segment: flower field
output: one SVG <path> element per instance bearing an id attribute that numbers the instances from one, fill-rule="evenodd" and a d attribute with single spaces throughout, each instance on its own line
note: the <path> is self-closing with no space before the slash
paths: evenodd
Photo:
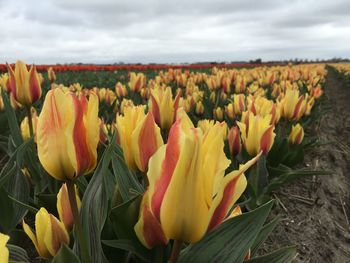
<path id="1" fill-rule="evenodd" d="M 332 143 L 323 141 L 321 124 L 329 104 L 326 99 L 329 74 L 337 77 L 337 81 L 350 84 L 350 68 L 348 64 L 250 65 L 241 64 L 157 65 L 98 66 L 94 65 L 29 65 L 19 61 L 11 65 L 0 65 L 0 214 L 0 262 L 279 262 L 291 262 L 297 259 L 302 262 L 303 248 L 293 240 L 272 246 L 270 240 L 279 237 L 282 214 L 287 220 L 296 205 L 288 202 L 295 196 L 288 187 L 312 180 L 313 188 L 323 178 L 332 178 L 335 167 L 325 165 L 324 152 L 317 156 L 317 165 L 306 165 L 323 146 Z M 313 207 L 300 212 L 300 217 L 304 218 L 315 209 L 322 209 L 308 197 L 303 200 Z M 341 199 L 340 218 L 349 225 L 346 203 Z M 287 225 L 282 235 L 288 236 L 288 226 L 293 233 L 295 228 Z M 349 149 L 345 141 L 342 151 L 348 157 Z M 345 115 L 339 125 L 346 125 L 350 119 Z M 338 191 L 330 186 L 328 191 Z M 328 132 L 337 127 L 329 127 Z"/>

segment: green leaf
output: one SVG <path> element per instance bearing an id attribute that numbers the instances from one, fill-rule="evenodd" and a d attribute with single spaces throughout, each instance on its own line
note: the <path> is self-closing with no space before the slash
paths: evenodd
<path id="1" fill-rule="evenodd" d="M 29 257 L 28 256 L 26 251 L 22 248 L 18 246 L 10 244 L 7 244 L 7 248 L 9 249 L 9 262 L 13 261 L 18 262 L 22 262 L 29 263 L 30 261 Z"/>
<path id="2" fill-rule="evenodd" d="M 277 177 L 272 180 L 266 188 L 265 193 L 267 194 L 276 189 L 287 183 L 289 183 L 297 179 L 308 176 L 321 175 L 330 175 L 334 173 L 330 171 L 306 170 L 304 169 L 296 170 L 288 169 L 290 170 L 283 173 Z"/>
<path id="3" fill-rule="evenodd" d="M 275 251 L 269 254 L 262 256 L 253 258 L 247 261 L 244 262 L 247 263 L 287 263 L 292 262 L 296 255 L 296 247 L 292 246 L 293 247 L 286 247 Z"/>
<path id="4" fill-rule="evenodd" d="M 120 193 L 124 201 L 126 201 L 132 198 L 131 193 L 130 195 L 130 190 L 133 189 L 140 193 L 144 192 L 143 188 L 140 184 L 136 179 L 134 175 L 128 168 L 125 163 L 120 147 L 117 144 L 116 149 L 116 151 L 112 159 L 112 165 L 114 173 L 117 183 L 118 184 Z"/>
<path id="5" fill-rule="evenodd" d="M 87 239 L 88 246 L 92 261 L 98 263 L 106 261 L 103 253 L 101 242 L 101 234 L 105 220 L 107 216 L 108 203 L 108 199 L 104 181 L 104 175 L 106 174 L 111 158 L 114 145 L 110 144 L 106 149 L 88 185 L 83 197 L 80 215 L 82 222 L 84 234 Z"/>
<path id="6" fill-rule="evenodd" d="M 11 134 L 16 145 L 18 146 L 22 144 L 24 142 L 23 141 L 15 112 L 11 105 L 8 97 L 6 93 L 7 92 L 0 92 L 2 93 L 2 97 L 4 104 L 7 118 L 10 129 Z"/>
<path id="7" fill-rule="evenodd" d="M 124 239 L 120 239 L 116 240 L 102 240 L 102 243 L 106 245 L 107 246 L 115 248 L 124 250 L 130 252 L 134 254 L 139 258 L 144 261 L 148 262 L 151 255 L 150 251 L 149 251 L 143 247 L 140 247 L 136 244 L 130 240 Z"/>
<path id="8" fill-rule="evenodd" d="M 223 262 L 238 263 L 243 262 L 244 258 L 253 244 L 263 225 L 273 205 L 273 200 L 268 203 L 263 205 L 255 210 L 230 219 L 224 222 L 219 226 L 205 235 L 201 241 L 189 246 L 184 250 L 182 251 L 179 262 Z"/>
<path id="9" fill-rule="evenodd" d="M 26 179 L 21 170 L 18 169 L 14 176 L 10 177 L 9 183 L 7 187 L 8 193 L 11 197 L 10 199 L 15 199 L 19 201 L 20 202 L 25 204 L 29 202 L 30 192 L 29 185 Z M 15 224 L 17 224 L 23 217 L 27 212 L 27 208 L 19 205 L 13 201 L 12 205 L 14 210 L 14 214 L 12 219 Z"/>
<path id="10" fill-rule="evenodd" d="M 110 214 L 110 218 L 113 225 L 113 228 L 119 239 L 120 238 L 126 238 L 128 239 L 137 237 L 136 236 L 134 231 L 134 227 L 137 222 L 139 215 L 139 208 L 142 197 L 139 195 L 128 201 L 116 207 L 112 208 Z"/>
<path id="11" fill-rule="evenodd" d="M 257 164 L 255 165 L 249 170 L 248 175 L 249 188 L 251 189 L 250 193 L 252 193 L 254 198 L 258 198 L 263 192 L 268 183 L 268 172 L 266 168 L 266 156 L 261 156 L 257 162 Z"/>
<path id="12" fill-rule="evenodd" d="M 0 206 L 2 213 L 1 211 L 0 222 L 0 232 L 7 233 L 13 228 L 17 225 L 13 223 L 14 212 L 15 213 L 11 200 L 9 199 L 7 191 L 2 187 L 1 189 L 0 187 Z"/>
<path id="13" fill-rule="evenodd" d="M 53 258 L 52 263 L 79 263 L 81 262 L 71 249 L 64 244 L 63 244 L 55 257 Z"/>
<path id="14" fill-rule="evenodd" d="M 280 221 L 278 218 L 276 218 L 270 222 L 263 227 L 255 240 L 251 248 L 251 255 L 253 255 L 254 256 L 259 248 L 270 234 L 273 231 Z"/>

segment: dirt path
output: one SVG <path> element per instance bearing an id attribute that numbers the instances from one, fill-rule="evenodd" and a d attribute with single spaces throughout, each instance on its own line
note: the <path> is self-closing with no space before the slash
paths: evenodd
<path id="1" fill-rule="evenodd" d="M 315 178 L 306 178 L 287 186 L 282 190 L 276 193 L 276 197 L 283 203 L 272 212 L 280 217 L 282 221 L 267 242 L 266 248 L 278 248 L 284 245 L 296 244 L 298 248 L 298 255 L 295 262 L 324 263 L 343 263 L 350 262 L 350 226 L 348 220 L 350 220 L 350 86 L 346 87 L 342 81 L 338 79 L 333 71 L 329 71 L 326 82 L 325 91 L 325 107 L 330 107 L 330 111 L 321 119 L 318 133 L 321 139 L 333 142 L 307 153 L 304 165 L 317 169 L 332 170 L 335 174 L 331 176 L 322 176 Z"/>

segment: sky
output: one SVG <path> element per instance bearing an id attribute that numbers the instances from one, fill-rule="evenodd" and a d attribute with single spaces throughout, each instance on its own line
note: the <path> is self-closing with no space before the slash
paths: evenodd
<path id="1" fill-rule="evenodd" d="M 260 58 L 264 61 L 299 58 L 306 59 L 324 59 L 336 57 L 350 57 L 350 0 L 255 0 L 170 0 L 41 0 L 0 0 L 0 63 L 13 62 L 20 59 L 28 63 L 46 64 L 51 63 L 113 63 L 117 62 L 134 63 L 175 63 L 217 61 L 217 62 L 244 61 Z"/>

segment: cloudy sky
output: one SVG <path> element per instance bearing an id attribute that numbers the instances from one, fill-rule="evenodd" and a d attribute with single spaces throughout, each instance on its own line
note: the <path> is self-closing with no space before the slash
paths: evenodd
<path id="1" fill-rule="evenodd" d="M 313 59 L 317 58 L 350 57 L 350 0 L 258 0 L 254 1 L 244 0 L 92 0 L 0 0 L 0 63 L 13 62 L 17 59 L 21 59 L 28 63 L 55 63 L 76 62 L 111 63 L 120 61 L 129 62 L 142 62 L 175 63 L 201 61 L 234 61 L 255 59 L 259 57 L 265 60 L 287 59 L 296 57 Z"/>

